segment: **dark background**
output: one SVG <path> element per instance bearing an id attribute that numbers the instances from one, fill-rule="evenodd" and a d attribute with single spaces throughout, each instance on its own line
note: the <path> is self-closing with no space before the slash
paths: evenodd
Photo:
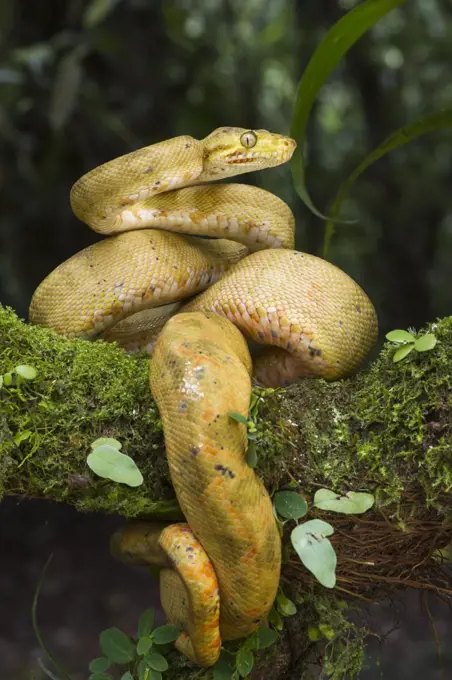
<path id="1" fill-rule="evenodd" d="M 288 133 L 297 81 L 320 39 L 353 2 L 332 0 L 107 0 L 0 0 L 0 300 L 25 316 L 33 290 L 48 272 L 67 257 L 99 238 L 71 215 L 68 198 L 71 185 L 83 172 L 117 155 L 182 133 L 201 138 L 218 126 L 231 125 Z M 40 616 L 46 640 L 76 680 L 87 677 L 87 660 L 97 655 L 97 634 L 104 628 L 114 624 L 133 632 L 136 618 L 154 588 L 144 573 L 114 564 L 108 555 L 107 538 L 118 519 L 80 516 L 68 508 L 11 499 L 0 505 L 0 680 L 27 680 L 36 666 L 37 647 L 30 624 L 31 599 L 43 564 L 52 550 L 55 554 L 42 594 Z M 452 311 L 450 261 L 452 250 L 452 150 L 450 130 L 428 134 L 382 159 L 359 179 L 343 209 L 344 217 L 358 218 L 355 224 L 339 225 L 329 257 L 360 282 L 378 308 L 382 333 L 394 328 L 416 327 Z M 452 106 L 452 6 L 449 0 L 412 0 L 389 15 L 356 44 L 319 95 L 309 126 L 308 184 L 316 206 L 325 211 L 340 184 L 367 153 L 397 127 L 424 114 Z M 371 645 L 372 670 L 362 674 L 362 679 L 440 680 L 433 630 L 416 594 L 398 603 L 402 626 L 381 650 Z M 297 214 L 297 247 L 319 254 L 323 237 L 323 223 L 304 208 L 294 192 L 288 166 L 242 178 L 274 192 L 289 203 Z M 450 611 L 430 597 L 429 602 L 443 646 L 445 677 L 452 676 Z M 378 606 L 370 612 L 383 630 L 392 628 L 393 610 Z M 381 667 L 374 660 L 381 653 Z"/>

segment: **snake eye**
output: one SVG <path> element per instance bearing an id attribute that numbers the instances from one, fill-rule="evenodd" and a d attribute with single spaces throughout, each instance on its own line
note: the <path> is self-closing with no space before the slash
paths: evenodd
<path id="1" fill-rule="evenodd" d="M 252 130 L 246 132 L 240 137 L 240 141 L 242 145 L 246 148 L 251 148 L 255 146 L 257 142 L 257 136 Z"/>

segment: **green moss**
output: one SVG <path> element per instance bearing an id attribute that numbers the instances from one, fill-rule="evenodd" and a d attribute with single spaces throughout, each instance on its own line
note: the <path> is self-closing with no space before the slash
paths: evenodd
<path id="1" fill-rule="evenodd" d="M 16 365 L 26 363 L 37 368 L 37 378 L 32 381 L 15 378 L 12 386 L 0 390 L 0 481 L 8 493 L 42 496 L 73 503 L 81 510 L 115 512 L 130 517 L 151 515 L 173 516 L 178 514 L 169 479 L 164 453 L 160 420 L 148 386 L 148 362 L 141 357 L 131 357 L 112 344 L 79 340 L 68 341 L 48 330 L 23 324 L 11 310 L 0 308 L 0 373 L 12 371 Z M 114 437 L 123 444 L 122 450 L 136 460 L 146 481 L 138 490 L 95 477 L 86 465 L 86 457 L 90 450 L 90 443 L 100 436 Z"/>
<path id="2" fill-rule="evenodd" d="M 121 513 L 126 516 L 144 516 L 158 512 L 169 514 L 176 510 L 165 459 L 160 420 L 148 387 L 148 362 L 141 357 L 128 357 L 115 345 L 63 339 L 49 330 L 24 325 L 11 310 L 0 308 L 0 373 L 12 370 L 16 364 L 28 363 L 36 367 L 39 376 L 33 381 L 21 380 L 0 390 L 0 485 L 9 493 L 44 496 L 75 503 L 79 509 Z M 369 489 L 378 494 L 380 502 L 395 504 L 410 485 L 423 488 L 428 503 L 440 509 L 442 496 L 452 489 L 451 443 L 452 321 L 449 317 L 430 327 L 439 339 L 433 351 L 422 353 L 413 352 L 397 365 L 392 362 L 393 347 L 387 346 L 369 369 L 352 379 L 332 384 L 319 380 L 304 380 L 286 390 L 278 390 L 264 398 L 259 424 L 259 469 L 271 493 L 290 477 L 299 481 L 307 495 L 320 483 L 339 491 Z M 94 478 L 85 464 L 90 443 L 99 436 L 113 436 L 123 443 L 123 451 L 135 459 L 145 477 L 145 484 L 135 490 Z"/>
<path id="3" fill-rule="evenodd" d="M 432 351 L 421 353 L 413 352 L 400 363 L 392 363 L 393 346 L 388 343 L 369 369 L 346 381 L 330 384 L 320 380 L 303 382 L 290 388 L 281 397 L 275 414 L 272 407 L 266 417 L 276 423 L 284 422 L 287 440 L 283 457 L 287 471 L 300 481 L 301 486 L 309 494 L 312 488 L 322 484 L 341 492 L 351 490 L 370 490 L 377 494 L 379 502 L 385 505 L 397 504 L 403 492 L 415 489 L 423 492 L 427 506 L 433 506 L 440 512 L 448 512 L 452 481 L 452 316 L 429 326 L 428 330 L 435 333 L 438 343 Z M 445 494 L 449 499 L 449 503 L 444 504 Z"/>

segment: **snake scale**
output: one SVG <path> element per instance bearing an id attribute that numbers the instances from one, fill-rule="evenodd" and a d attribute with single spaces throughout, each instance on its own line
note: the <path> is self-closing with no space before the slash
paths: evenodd
<path id="1" fill-rule="evenodd" d="M 71 190 L 71 205 L 76 216 L 107 238 L 81 251 L 54 270 L 35 291 L 30 308 L 30 320 L 70 337 L 114 339 L 129 350 L 154 348 L 150 368 L 150 387 L 161 415 L 172 483 L 188 524 L 135 523 L 115 535 L 112 542 L 113 551 L 127 561 L 158 564 L 162 604 L 169 620 L 182 627 L 176 645 L 189 659 L 207 668 L 218 659 L 221 641 L 246 636 L 258 627 L 270 610 L 278 588 L 282 550 L 269 496 L 259 478 L 246 463 L 247 427 L 227 416 L 230 411 L 248 414 L 253 366 L 245 336 L 265 347 L 254 362 L 254 375 L 265 385 L 286 384 L 301 375 L 336 379 L 356 372 L 375 341 L 378 327 L 374 307 L 360 287 L 338 268 L 319 258 L 294 250 L 294 217 L 286 204 L 272 194 L 255 187 L 229 183 L 209 184 L 214 180 L 278 165 L 290 159 L 296 145 L 292 139 L 265 131 L 226 127 L 217 129 L 201 141 L 184 135 L 137 150 L 93 169 L 77 181 Z M 179 311 L 168 322 L 167 312 Z"/>

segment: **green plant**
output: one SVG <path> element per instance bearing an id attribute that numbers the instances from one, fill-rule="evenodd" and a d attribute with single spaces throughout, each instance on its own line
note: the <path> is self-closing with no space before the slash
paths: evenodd
<path id="1" fill-rule="evenodd" d="M 7 372 L 0 376 L 0 389 L 4 386 L 9 387 L 19 383 L 21 378 L 27 380 L 34 380 L 37 375 L 37 371 L 33 366 L 25 364 L 15 366 L 12 370 Z"/>
<path id="2" fill-rule="evenodd" d="M 107 672 L 114 665 L 125 668 L 120 680 L 162 680 L 162 675 L 169 667 L 165 654 L 171 649 L 171 643 L 175 641 L 180 633 L 179 627 L 172 625 L 164 625 L 154 629 L 154 610 L 150 608 L 142 612 L 139 620 L 136 637 L 130 637 L 116 627 L 109 628 L 101 632 L 99 640 L 103 656 L 93 659 L 89 665 L 90 675 L 88 680 L 113 680 L 113 676 Z M 71 678 L 59 664 L 57 660 L 47 648 L 40 633 L 37 621 L 37 603 L 46 572 L 52 558 L 51 554 L 43 569 L 34 595 L 32 607 L 32 624 L 40 648 L 58 671 L 60 678 L 51 671 L 39 659 L 39 664 L 45 675 L 53 680 L 71 680 Z"/>
<path id="3" fill-rule="evenodd" d="M 246 461 L 249 466 L 254 469 L 258 461 L 256 447 L 256 443 L 262 435 L 262 433 L 258 426 L 258 421 L 259 409 L 265 397 L 277 391 L 272 388 L 254 388 L 251 397 L 248 418 L 239 412 L 228 412 L 229 417 L 239 423 L 246 425 L 247 429 L 248 447 L 246 457 Z"/>
<path id="4" fill-rule="evenodd" d="M 410 353 L 413 351 L 421 352 L 430 351 L 436 346 L 437 340 L 434 334 L 430 333 L 416 336 L 409 332 L 404 330 L 393 330 L 386 334 L 385 338 L 399 346 L 393 354 L 393 362 L 398 362 L 405 358 Z"/>
<path id="5" fill-rule="evenodd" d="M 222 649 L 220 657 L 218 661 L 212 669 L 213 680 L 240 680 L 240 678 L 247 678 L 254 666 L 255 660 L 254 652 L 270 647 L 277 639 L 278 635 L 273 629 L 263 624 L 252 634 L 242 641 L 238 649 L 234 652 Z"/>
<path id="6" fill-rule="evenodd" d="M 297 142 L 297 148 L 292 159 L 292 174 L 295 188 L 302 201 L 314 214 L 326 221 L 326 226 L 323 247 L 323 257 L 327 256 L 337 222 L 350 223 L 354 220 L 343 220 L 338 217 L 343 203 L 350 189 L 361 174 L 375 162 L 390 152 L 429 132 L 452 128 L 452 109 L 447 109 L 425 115 L 396 130 L 385 139 L 348 175 L 339 188 L 326 216 L 316 208 L 309 194 L 306 184 L 306 174 L 303 155 L 307 140 L 307 123 L 316 98 L 332 72 L 346 54 L 360 38 L 382 18 L 400 5 L 404 4 L 407 0 L 367 0 L 360 3 L 334 24 L 317 47 L 308 64 L 299 82 L 295 100 L 291 128 L 291 135 Z"/>
<path id="7" fill-rule="evenodd" d="M 37 376 L 37 371 L 35 367 L 27 364 L 19 364 L 9 371 L 0 376 L 0 390 L 4 387 L 14 391 L 21 402 L 24 399 L 21 391 L 21 383 L 24 381 L 33 381 Z M 18 465 L 19 469 L 28 460 L 39 447 L 40 438 L 38 433 L 27 428 L 16 430 L 14 437 L 14 442 L 17 447 L 20 447 L 21 443 L 26 441 L 30 444 L 30 448 L 29 452 Z M 29 420 L 25 418 L 23 422 L 28 424 Z"/>
<path id="8" fill-rule="evenodd" d="M 448 109 L 426 115 L 403 126 L 392 133 L 385 139 L 356 167 L 342 183 L 330 207 L 325 233 L 323 249 L 325 257 L 328 252 L 331 240 L 335 230 L 335 222 L 339 222 L 338 215 L 343 203 L 350 189 L 363 172 L 377 161 L 388 153 L 427 133 L 452 128 L 452 110 Z"/>
<path id="9" fill-rule="evenodd" d="M 334 529 L 329 523 L 316 518 L 298 525 L 291 531 L 291 542 L 302 563 L 316 578 L 324 587 L 334 588 L 336 581 L 335 571 L 337 560 L 335 551 L 328 537 L 334 533 Z M 320 489 L 315 494 L 312 507 L 322 510 L 347 514 L 360 514 L 365 512 L 373 506 L 375 500 L 372 494 L 351 491 L 342 496 L 328 489 Z M 275 493 L 274 504 L 275 511 L 284 519 L 278 519 L 281 529 L 287 520 L 296 521 L 306 516 L 308 512 L 308 505 L 306 501 L 298 492 L 289 490 Z"/>
<path id="10" fill-rule="evenodd" d="M 120 442 L 115 439 L 109 438 L 100 438 L 91 444 L 92 451 L 87 458 L 87 464 L 94 473 L 99 476 L 116 482 L 125 484 L 132 487 L 140 486 L 143 482 L 143 476 L 132 458 L 120 452 L 122 446 Z"/>
<path id="11" fill-rule="evenodd" d="M 88 680 L 112 680 L 112 675 L 107 672 L 113 666 L 123 667 L 124 672 L 120 680 L 162 680 L 162 674 L 170 667 L 164 653 L 168 651 L 170 644 L 176 640 L 180 633 L 179 627 L 169 624 L 154 628 L 154 610 L 151 608 L 144 611 L 140 616 L 136 637 L 130 637 L 116 627 L 109 628 L 101 632 L 99 640 L 103 656 L 93 659 L 89 665 L 90 675 Z"/>
<path id="12" fill-rule="evenodd" d="M 316 98 L 331 73 L 355 42 L 380 19 L 397 6 L 403 3 L 407 0 L 368 0 L 361 3 L 334 24 L 317 47 L 301 77 L 296 94 L 291 131 L 291 135 L 297 142 L 297 147 L 292 160 L 292 175 L 296 190 L 301 199 L 310 210 L 320 218 L 327 219 L 314 205 L 307 191 L 303 154 L 307 139 L 306 131 L 308 120 Z"/>

